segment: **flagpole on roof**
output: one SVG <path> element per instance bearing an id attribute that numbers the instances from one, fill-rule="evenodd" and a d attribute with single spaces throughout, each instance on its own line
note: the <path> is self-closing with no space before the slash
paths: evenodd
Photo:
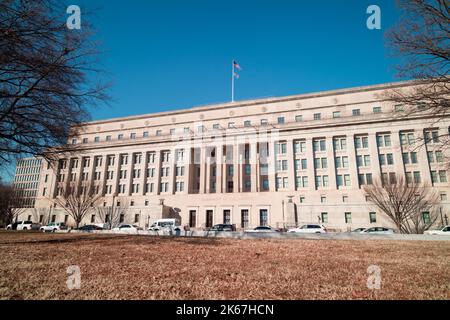
<path id="1" fill-rule="evenodd" d="M 231 102 L 234 102 L 234 82 L 235 78 L 234 63 L 234 58 L 232 61 L 232 76 L 231 97 Z"/>

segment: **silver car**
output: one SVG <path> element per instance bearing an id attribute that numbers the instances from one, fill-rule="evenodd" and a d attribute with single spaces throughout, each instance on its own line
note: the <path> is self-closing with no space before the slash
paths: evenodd
<path id="1" fill-rule="evenodd" d="M 370 227 L 372 228 L 368 228 L 360 232 L 360 234 L 394 234 L 394 231 L 391 229 L 383 227 Z"/>

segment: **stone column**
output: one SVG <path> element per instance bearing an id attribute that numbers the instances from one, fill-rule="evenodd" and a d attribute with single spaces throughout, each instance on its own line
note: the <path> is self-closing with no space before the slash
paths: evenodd
<path id="1" fill-rule="evenodd" d="M 239 167 L 241 163 L 240 161 L 239 146 L 236 142 L 233 146 L 233 192 L 240 192 L 240 179 L 239 174 L 240 172 Z"/>
<path id="2" fill-rule="evenodd" d="M 228 175 L 227 166 L 228 164 L 227 155 L 224 155 L 222 159 L 223 159 L 223 163 L 224 163 L 222 167 L 223 179 L 223 192 L 226 193 L 228 192 Z M 229 145 L 225 145 L 226 151 L 226 152 L 230 152 L 231 148 Z"/>
<path id="3" fill-rule="evenodd" d="M 223 163 L 224 162 L 223 147 L 220 143 L 216 148 L 216 193 L 222 193 L 223 187 L 223 180 L 222 182 L 223 177 L 223 173 L 222 171 L 224 166 Z"/>
<path id="4" fill-rule="evenodd" d="M 258 181 L 259 173 L 259 169 L 257 163 L 258 163 L 257 142 L 252 142 L 250 145 L 250 153 L 251 181 L 251 192 L 258 192 L 259 188 Z"/>
<path id="5" fill-rule="evenodd" d="M 185 165 L 185 176 L 186 192 L 188 194 L 192 192 L 192 181 L 193 181 L 192 177 L 193 173 L 192 166 L 192 149 L 190 145 L 189 144 L 185 150 L 186 152 L 184 163 Z"/>
<path id="6" fill-rule="evenodd" d="M 206 189 L 205 193 L 209 194 L 210 193 L 211 181 L 211 158 L 208 152 L 208 155 L 205 160 L 206 167 L 205 168 L 205 185 Z"/>
<path id="7" fill-rule="evenodd" d="M 200 157 L 199 161 L 200 171 L 200 187 L 199 192 L 200 194 L 204 194 L 205 193 L 206 181 L 206 146 L 202 144 L 200 146 Z"/>
<path id="8" fill-rule="evenodd" d="M 288 162 L 288 190 L 293 191 L 297 190 L 296 189 L 296 180 L 295 182 L 296 177 L 296 173 L 294 165 L 294 161 L 295 157 L 293 146 L 293 139 L 289 139 L 286 141 L 287 147 L 287 154 L 286 158 Z"/>

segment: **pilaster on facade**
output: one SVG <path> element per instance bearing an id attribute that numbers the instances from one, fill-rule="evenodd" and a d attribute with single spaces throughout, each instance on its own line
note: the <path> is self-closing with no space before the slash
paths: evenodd
<path id="1" fill-rule="evenodd" d="M 209 152 L 207 152 L 205 162 L 205 181 L 206 179 L 205 186 L 205 193 L 209 194 L 210 192 L 211 194 L 211 167 L 212 159 Z"/>
<path id="2" fill-rule="evenodd" d="M 372 132 L 368 134 L 368 138 L 369 148 L 371 160 L 371 169 L 372 177 L 376 177 L 378 180 L 380 176 L 381 178 L 381 169 L 379 159 L 379 154 L 377 138 L 377 133 L 373 132 Z"/>
<path id="3" fill-rule="evenodd" d="M 75 181 L 72 181 L 71 176 L 67 178 L 71 181 L 70 183 L 74 189 L 75 191 L 76 189 L 78 193 L 80 191 L 80 187 L 82 182 L 83 164 L 83 156 L 79 156 L 78 159 L 78 165 L 75 171 L 76 176 L 75 177 Z"/>
<path id="4" fill-rule="evenodd" d="M 99 181 L 98 183 L 95 179 L 95 175 L 96 165 L 95 161 L 96 157 L 93 155 L 92 155 L 88 157 L 89 161 L 89 166 L 87 170 L 86 171 L 88 174 L 88 180 L 86 184 L 86 186 L 90 188 L 94 188 L 93 192 L 96 193 L 96 186 L 98 186 Z"/>
<path id="5" fill-rule="evenodd" d="M 100 177 L 101 181 L 99 185 L 100 185 L 100 194 L 101 196 L 105 196 L 106 195 L 107 175 L 107 170 L 108 166 L 107 163 L 108 155 L 104 155 L 102 156 L 98 156 L 102 159 L 102 163 L 99 169 L 99 171 L 101 175 Z"/>
<path id="6" fill-rule="evenodd" d="M 130 152 L 132 153 L 125 154 L 127 155 L 127 164 L 121 168 L 125 168 L 125 169 L 127 173 L 127 178 L 125 179 L 126 183 L 125 194 L 127 196 L 131 196 L 134 177 L 133 178 L 134 161 L 133 156 L 134 158 L 134 153 Z"/>
<path id="7" fill-rule="evenodd" d="M 162 158 L 162 150 L 156 150 L 155 153 L 155 177 L 154 194 L 159 195 L 160 195 L 161 191 L 161 187 L 160 186 L 161 182 L 161 178 Z"/>
<path id="8" fill-rule="evenodd" d="M 346 146 L 348 157 L 349 168 L 350 176 L 350 180 L 351 184 L 354 189 L 358 189 L 360 187 L 359 184 L 358 175 L 359 173 L 357 165 L 356 153 L 355 144 L 355 136 L 352 134 L 347 134 L 346 139 Z M 370 145 L 370 140 L 369 143 Z"/>
<path id="9" fill-rule="evenodd" d="M 257 142 L 252 142 L 250 145 L 250 151 L 249 161 L 250 165 L 251 183 L 251 192 L 258 192 L 259 190 L 259 165 L 258 146 Z"/>
<path id="10" fill-rule="evenodd" d="M 404 176 L 405 172 L 405 169 L 403 161 L 402 154 L 403 148 L 400 139 L 400 135 L 401 131 L 397 130 L 393 130 L 391 133 L 392 136 L 393 154 L 395 173 L 399 175 Z"/>
<path id="11" fill-rule="evenodd" d="M 113 171 L 112 188 L 112 194 L 115 195 L 119 194 L 119 189 L 120 171 L 120 167 L 121 167 L 120 163 L 121 159 L 120 158 L 121 154 L 119 153 L 115 153 L 114 156 L 114 162 L 112 166 L 113 168 L 112 173 Z"/>
<path id="12" fill-rule="evenodd" d="M 422 182 L 426 185 L 431 186 L 433 185 L 431 176 L 431 172 L 430 167 L 428 162 L 427 149 L 425 142 L 425 138 L 423 130 L 417 132 L 416 140 L 419 141 L 419 145 L 416 149 L 415 147 L 415 152 L 417 152 L 418 167 L 426 170 L 420 170 L 422 177 Z"/>
<path id="13" fill-rule="evenodd" d="M 230 154 L 232 151 L 231 147 L 230 146 L 225 144 L 223 148 L 224 148 L 223 165 L 223 171 L 222 169 L 223 175 L 223 182 L 222 184 L 224 193 L 228 193 L 229 192 L 228 188 L 229 174 L 228 170 L 231 161 L 229 160 Z"/>
<path id="14" fill-rule="evenodd" d="M 313 146 L 313 139 L 314 138 L 310 137 L 306 139 L 306 151 L 307 167 L 308 187 L 309 188 L 316 189 L 315 180 L 314 156 L 315 157 Z"/>
<path id="15" fill-rule="evenodd" d="M 325 137 L 326 141 L 326 151 L 327 163 L 329 180 L 329 184 L 330 188 L 334 189 L 337 188 L 337 183 L 336 170 L 333 140 L 333 135 L 329 135 Z M 351 176 L 354 173 L 350 173 Z"/>
<path id="16" fill-rule="evenodd" d="M 146 186 L 146 182 L 148 178 L 147 174 L 148 162 L 149 159 L 148 158 L 146 150 L 141 153 L 141 162 L 140 167 L 141 171 L 141 175 L 139 179 L 140 188 L 139 193 L 140 196 L 145 195 Z"/>
<path id="17" fill-rule="evenodd" d="M 273 140 L 269 140 L 271 141 L 268 141 L 268 154 L 267 158 L 268 172 L 269 187 L 269 191 L 277 191 L 276 184 L 276 160 L 275 143 Z"/>
<path id="18" fill-rule="evenodd" d="M 185 154 L 186 152 L 184 159 L 185 159 L 184 164 L 185 162 L 185 178 L 186 176 L 185 185 L 187 195 L 192 193 L 193 185 L 192 187 L 193 181 L 193 176 L 194 172 L 193 168 L 193 152 L 192 148 L 190 144 L 188 144 L 186 149 L 185 147 Z"/>
<path id="19" fill-rule="evenodd" d="M 177 159 L 178 155 L 177 153 L 177 149 L 173 148 L 169 151 L 171 156 L 170 156 L 168 164 L 169 169 L 169 173 L 168 177 L 169 181 L 169 187 L 168 194 L 175 194 L 176 188 L 176 173 Z"/>

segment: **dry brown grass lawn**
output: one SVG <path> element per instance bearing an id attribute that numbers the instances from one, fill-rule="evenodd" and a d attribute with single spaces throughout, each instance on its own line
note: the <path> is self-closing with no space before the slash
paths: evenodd
<path id="1" fill-rule="evenodd" d="M 416 241 L 282 240 L 246 240 L 175 238 L 163 238 L 140 236 L 126 236 L 0 232 L 0 298 L 5 299 L 450 299 L 450 241 Z M 367 267 L 376 264 L 382 269 L 382 289 L 372 291 L 367 288 Z M 81 270 L 81 290 L 68 290 L 66 283 L 67 277 L 66 270 L 69 265 L 78 265 Z"/>

